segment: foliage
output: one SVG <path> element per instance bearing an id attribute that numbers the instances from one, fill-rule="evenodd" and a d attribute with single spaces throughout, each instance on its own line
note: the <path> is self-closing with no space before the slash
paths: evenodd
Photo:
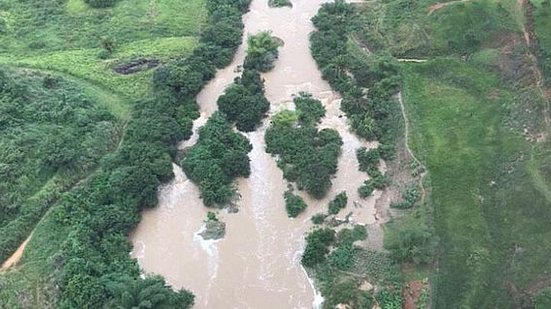
<path id="1" fill-rule="evenodd" d="M 512 281 L 516 286 L 527 287 L 542 275 L 537 270 L 551 267 L 549 257 L 550 247 L 548 223 L 550 219 L 548 166 L 549 146 L 547 142 L 538 145 L 527 141 L 522 133 L 524 124 L 529 122 L 537 133 L 544 130 L 542 99 L 537 92 L 516 88 L 504 83 L 501 76 L 478 65 L 448 59 L 435 60 L 425 64 L 407 65 L 405 69 L 405 95 L 406 109 L 412 122 L 413 148 L 425 161 L 432 185 L 431 201 L 434 205 L 434 228 L 439 239 L 438 250 L 439 277 L 433 299 L 436 307 L 447 307 L 459 304 L 466 307 L 514 307 L 516 303 L 504 286 L 491 286 L 492 282 Z M 523 256 L 511 264 L 511 258 L 514 254 Z M 489 96 L 490 91 L 499 95 Z"/>
<path id="2" fill-rule="evenodd" d="M 305 190 L 315 198 L 322 198 L 330 188 L 332 176 L 337 172 L 337 161 L 341 151 L 342 140 L 335 130 L 329 129 L 317 130 L 314 125 L 319 118 L 319 110 L 323 108 L 320 102 L 305 94 L 302 94 L 295 99 L 298 115 L 298 123 L 294 122 L 295 114 L 288 111 L 284 111 L 275 116 L 273 125 L 267 130 L 265 136 L 267 152 L 278 156 L 278 165 L 283 171 L 284 177 L 290 181 L 295 181 L 300 190 Z M 317 105 L 313 108 L 305 108 L 310 105 Z M 312 119 L 317 120 L 312 123 Z"/>
<path id="3" fill-rule="evenodd" d="M 329 246 L 335 241 L 335 234 L 334 230 L 327 228 L 318 228 L 308 234 L 306 238 L 306 247 L 302 256 L 301 263 L 306 267 L 313 267 L 318 264 L 324 261 L 329 250 Z"/>
<path id="4" fill-rule="evenodd" d="M 118 0 L 84 0 L 85 3 L 94 8 L 104 8 L 114 6 Z"/>
<path id="5" fill-rule="evenodd" d="M 402 200 L 401 202 L 393 203 L 392 202 L 390 206 L 393 208 L 400 209 L 408 209 L 414 206 L 419 200 L 421 196 L 421 193 L 418 186 L 414 184 L 415 185 L 409 185 L 401 194 Z"/>
<path id="6" fill-rule="evenodd" d="M 357 159 L 359 163 L 359 170 L 362 171 L 366 172 L 370 169 L 374 167 L 377 168 L 379 163 L 380 158 L 380 154 L 378 149 L 377 148 L 366 150 L 368 149 L 364 147 L 360 147 L 362 148 L 357 149 L 356 153 Z"/>
<path id="7" fill-rule="evenodd" d="M 324 79 L 328 80 L 332 87 L 340 92 L 343 96 L 341 107 L 348 117 L 351 126 L 358 135 L 369 140 L 378 140 L 382 146 L 393 145 L 387 151 L 393 149 L 397 132 L 399 117 L 399 108 L 392 96 L 396 91 L 399 84 L 398 67 L 395 61 L 391 56 L 383 54 L 363 57 L 356 55 L 354 51 L 349 48 L 349 38 L 357 27 L 358 15 L 353 6 L 342 1 L 324 4 L 312 21 L 318 30 L 311 35 L 311 48 L 312 54 L 322 72 Z M 385 153 L 385 158 L 391 158 L 393 153 Z M 365 88 L 370 88 L 366 93 Z"/>
<path id="8" fill-rule="evenodd" d="M 272 36 L 270 32 L 261 32 L 249 37 L 248 44 L 247 55 L 245 59 L 243 75 L 240 78 L 236 78 L 234 84 L 227 88 L 222 96 L 220 96 L 217 102 L 220 111 L 227 115 L 228 120 L 235 122 L 238 130 L 247 132 L 254 131 L 256 127 L 266 115 L 270 105 L 269 101 L 264 97 L 264 82 L 259 73 L 269 71 L 273 66 L 273 62 L 277 57 L 279 42 Z"/>
<path id="9" fill-rule="evenodd" d="M 381 307 L 381 308 L 388 309 L 398 309 L 403 308 L 402 297 L 399 289 L 383 289 L 378 293 L 376 298 Z"/>
<path id="10" fill-rule="evenodd" d="M 375 189 L 373 183 L 369 179 L 365 181 L 364 182 L 358 189 L 358 193 L 361 198 L 366 198 L 372 195 L 372 194 Z"/>
<path id="11" fill-rule="evenodd" d="M 115 148 L 120 134 L 117 121 L 106 109 L 100 106 L 91 98 L 82 94 L 81 88 L 60 78 L 36 73 L 28 73 L 0 68 L 0 169 L 2 176 L 0 180 L 0 261 L 5 260 L 30 233 L 33 227 L 52 204 L 56 202 L 62 194 L 95 169 L 103 156 Z"/>
<path id="12" fill-rule="evenodd" d="M 534 298 L 534 303 L 535 309 L 543 309 L 551 307 L 551 291 L 549 288 L 541 291 L 537 293 L 537 294 Z"/>
<path id="13" fill-rule="evenodd" d="M 551 16 L 551 2 L 548 0 L 539 2 L 535 1 L 531 1 L 527 3 L 527 6 L 533 6 L 534 32 L 536 40 L 532 40 L 533 47 L 536 51 L 536 53 L 540 67 L 544 76 L 544 81 L 547 86 L 551 84 L 551 41 L 551 25 L 549 16 Z"/>
<path id="14" fill-rule="evenodd" d="M 294 103 L 298 112 L 298 120 L 301 125 L 308 126 L 315 126 L 324 117 L 326 112 L 324 106 L 316 99 L 307 93 L 306 92 L 299 93 L 299 97 L 295 98 Z"/>
<path id="15" fill-rule="evenodd" d="M 335 198 L 329 203 L 328 208 L 328 213 L 331 214 L 338 214 L 338 212 L 346 207 L 348 200 L 347 194 L 344 191 L 338 194 L 337 194 Z"/>
<path id="16" fill-rule="evenodd" d="M 260 122 L 265 116 L 269 108 L 270 103 L 264 96 L 264 86 L 259 73 L 254 70 L 249 70 L 245 69 L 242 78 L 238 78 L 235 83 L 226 89 L 223 95 L 219 97 L 218 102 L 219 110 L 227 115 L 228 120 L 235 122 L 238 130 L 247 132 L 253 131 Z"/>
<path id="17" fill-rule="evenodd" d="M 219 221 L 219 220 L 214 212 L 209 211 L 207 214 L 207 221 Z"/>
<path id="18" fill-rule="evenodd" d="M 67 193 L 63 194 L 37 227 L 25 251 L 28 261 L 24 264 L 34 269 L 33 277 L 44 278 L 45 286 L 37 286 L 37 281 L 25 281 L 28 274 L 22 269 L 0 275 L 14 278 L 20 289 L 18 293 L 2 293 L 1 303 L 14 304 L 31 298 L 37 302 L 48 302 L 52 307 L 69 308 L 100 308 L 110 302 L 131 300 L 133 304 L 165 304 L 169 307 L 190 307 L 193 301 L 189 292 L 176 292 L 155 279 L 142 281 L 137 262 L 128 256 L 131 249 L 127 236 L 139 220 L 140 211 L 144 208 L 156 205 L 157 187 L 172 176 L 171 164 L 176 154 L 175 144 L 191 133 L 190 120 L 197 117 L 197 108 L 193 99 L 204 83 L 213 77 L 215 68 L 228 63 L 240 40 L 216 41 L 221 38 L 207 35 L 206 30 L 199 47 L 190 57 L 179 59 L 155 71 L 153 92 L 134 104 L 132 115 L 127 124 L 124 137 L 114 153 L 103 158 L 98 169 Z M 242 32 L 241 15 L 248 5 L 248 1 L 218 0 L 207 0 L 206 7 L 213 25 L 237 34 Z M 32 1 L 21 2 L 37 6 L 38 11 L 48 8 L 65 10 L 65 5 L 54 6 L 50 1 Z M 214 134 L 219 126 L 230 126 L 219 115 L 211 129 L 204 129 L 204 135 Z M 242 149 L 250 149 L 248 142 L 241 136 L 230 135 L 221 134 L 240 145 Z M 121 292 L 116 288 L 110 288 L 125 277 L 131 277 L 123 285 L 138 292 Z M 45 14 L 39 23 L 33 23 L 33 27 L 48 24 L 51 14 Z M 240 160 L 241 165 L 228 172 L 241 173 L 248 162 Z M 123 1 L 113 9 L 119 9 L 128 3 L 132 6 L 137 3 Z M 46 300 L 39 299 L 33 295 L 48 295 Z M 89 119 L 81 118 L 79 124 L 86 124 Z M 221 162 L 228 162 L 235 158 L 225 157 Z M 52 156 L 57 161 L 66 157 Z M 148 291 L 155 292 L 148 300 Z M 51 294 L 47 294 L 49 287 L 55 291 Z M 86 33 L 79 33 L 79 37 L 86 37 Z M 194 14 L 195 23 L 200 15 Z M 19 298 L 26 291 L 33 291 Z M 125 295 L 137 295 L 131 299 Z M 161 294 L 163 299 L 153 298 Z M 189 5 L 195 1 L 186 1 Z M 50 87 L 52 82 L 45 83 Z"/>
<path id="19" fill-rule="evenodd" d="M 248 177 L 250 173 L 249 159 L 247 153 L 252 150 L 252 146 L 245 137 L 238 133 L 233 132 L 231 127 L 223 114 L 217 112 L 212 115 L 204 126 L 199 129 L 199 138 L 197 142 L 189 151 L 181 163 L 186 175 L 199 186 L 204 203 L 208 206 L 218 205 L 223 206 L 229 203 L 233 197 L 235 192 L 232 186 L 232 181 L 238 176 Z"/>
<path id="20" fill-rule="evenodd" d="M 161 277 L 148 277 L 144 280 L 137 279 L 126 276 L 127 277 L 120 278 L 115 282 L 110 282 L 107 288 L 114 296 L 110 301 L 105 304 L 104 308 L 191 308 L 194 302 L 194 295 L 185 290 L 181 290 L 176 293 L 172 293 Z"/>
<path id="21" fill-rule="evenodd" d="M 283 7 L 287 6 L 288 7 L 292 7 L 292 2 L 289 0 L 269 0 L 268 3 L 270 7 Z"/>
<path id="22" fill-rule="evenodd" d="M 307 208 L 307 205 L 301 197 L 292 193 L 291 191 L 287 191 L 284 193 L 284 197 L 286 209 L 289 217 L 295 218 Z"/>
<path id="23" fill-rule="evenodd" d="M 273 62 L 278 58 L 278 49 L 282 44 L 278 38 L 272 36 L 270 31 L 263 31 L 253 35 L 249 36 L 247 42 L 248 45 L 247 50 L 247 55 L 245 59 L 243 67 L 246 69 L 256 70 L 262 72 L 267 72 L 273 68 Z"/>
<path id="24" fill-rule="evenodd" d="M 385 248 L 391 252 L 391 256 L 398 261 L 402 262 L 406 261 L 418 264 L 430 262 L 432 255 L 432 237 L 431 233 L 426 225 L 421 223 L 410 220 L 400 220 L 402 221 L 392 223 L 392 227 L 385 235 Z"/>
<path id="25" fill-rule="evenodd" d="M 311 217 L 311 219 L 312 223 L 318 225 L 323 224 L 324 221 L 327 216 L 328 215 L 323 214 L 322 212 Z"/>

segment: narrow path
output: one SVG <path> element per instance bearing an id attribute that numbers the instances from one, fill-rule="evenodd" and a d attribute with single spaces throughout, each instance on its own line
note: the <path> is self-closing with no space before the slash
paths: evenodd
<path id="1" fill-rule="evenodd" d="M 415 155 L 411 149 L 409 143 L 409 129 L 410 123 L 406 113 L 405 108 L 403 101 L 402 92 L 400 91 L 397 95 L 398 101 L 400 105 L 402 116 L 404 120 L 404 142 L 406 150 L 419 167 L 424 171 L 420 175 L 419 180 L 421 191 L 421 203 L 425 202 L 426 195 L 426 191 L 424 185 L 424 179 L 427 174 L 427 170 L 425 166 Z"/>
<path id="2" fill-rule="evenodd" d="M 399 62 L 405 62 L 422 63 L 426 62 L 429 60 L 425 59 L 404 58 L 400 58 L 396 60 Z"/>
<path id="3" fill-rule="evenodd" d="M 528 13 L 526 9 L 528 4 L 528 0 L 517 0 L 517 7 L 519 10 L 527 20 L 522 24 L 522 29 L 524 38 L 528 51 L 528 56 L 532 64 L 532 69 L 534 76 L 536 80 L 536 86 L 541 96 L 545 99 L 544 114 L 544 120 L 547 128 L 551 124 L 550 111 L 550 100 L 546 96 L 543 81 L 544 81 L 543 74 L 539 66 L 537 58 L 532 50 L 532 37 L 534 36 L 533 29 L 527 29 L 526 23 L 533 23 L 533 18 L 531 9 Z"/>
<path id="4" fill-rule="evenodd" d="M 32 231 L 31 233 L 27 238 L 18 248 L 2 265 L 0 268 L 0 272 L 4 271 L 11 267 L 16 265 L 19 261 L 21 258 L 26 247 L 32 236 Z"/>
<path id="5" fill-rule="evenodd" d="M 20 260 L 28 243 L 31 239 L 35 231 L 38 227 L 44 220 L 49 214 L 55 206 L 53 205 L 59 200 L 55 200 L 44 214 L 37 223 L 29 235 L 21 244 L 14 253 L 3 262 L 0 268 L 0 273 L 16 265 Z M 98 167 L 90 172 L 87 176 L 81 179 L 73 185 L 66 190 L 61 192 L 63 194 L 70 191 L 74 188 L 82 184 L 88 180 L 91 176 L 95 174 L 98 169 Z M 123 143 L 124 137 L 126 131 L 127 121 L 125 121 L 121 130 L 122 131 L 117 146 L 111 153 L 117 152 Z"/>

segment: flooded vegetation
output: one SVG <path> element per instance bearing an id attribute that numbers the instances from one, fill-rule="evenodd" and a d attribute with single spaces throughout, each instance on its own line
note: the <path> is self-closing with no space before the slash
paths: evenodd
<path id="1" fill-rule="evenodd" d="M 174 165 L 175 179 L 162 187 L 159 193 L 159 207 L 144 212 L 142 221 L 131 237 L 135 247 L 132 256 L 137 258 L 144 272 L 163 275 L 174 288 L 189 288 L 197 295 L 196 308 L 218 307 L 231 303 L 244 308 L 309 308 L 321 301 L 300 263 L 305 234 L 311 227 L 310 217 L 314 214 L 326 211 L 328 203 L 340 192 L 345 191 L 349 194 L 348 209 L 353 212 L 352 219 L 363 224 L 377 225 L 374 206 L 380 192 L 364 200 L 359 198 L 357 189 L 366 178 L 365 174 L 359 171 L 355 153 L 357 148 L 377 146 L 359 140 L 348 128 L 347 119 L 340 110 L 340 97 L 322 77 L 309 51 L 309 35 L 313 30 L 311 20 L 323 1 L 296 1 L 291 8 L 270 8 L 266 1 L 257 0 L 251 3 L 250 11 L 244 15 L 245 34 L 269 31 L 284 42 L 273 68 L 262 75 L 265 85 L 265 94 L 270 103 L 269 117 L 254 131 L 245 134 L 254 148 L 249 154 L 251 175 L 247 178 L 239 179 L 237 185 L 238 198 L 235 202 L 240 212 L 233 213 L 223 210 L 218 212 L 219 219 L 227 224 L 224 239 L 204 241 L 200 236 L 208 210 L 200 198 L 198 189 L 186 176 L 178 165 Z M 265 151 L 264 135 L 273 115 L 284 109 L 294 109 L 293 98 L 301 92 L 307 92 L 321 101 L 327 112 L 319 125 L 320 129 L 327 128 L 337 130 L 343 141 L 342 152 L 338 162 L 338 168 L 330 189 L 323 199 L 315 200 L 303 191 L 294 191 L 301 195 L 308 205 L 304 213 L 293 219 L 288 218 L 285 208 L 284 194 L 289 185 L 272 156 Z M 245 58 L 247 46 L 246 35 L 231 64 L 218 72 L 197 97 L 201 115 L 194 123 L 194 132 L 217 110 L 217 99 L 238 75 Z M 198 137 L 193 137 L 180 145 L 183 150 L 193 145 Z"/>

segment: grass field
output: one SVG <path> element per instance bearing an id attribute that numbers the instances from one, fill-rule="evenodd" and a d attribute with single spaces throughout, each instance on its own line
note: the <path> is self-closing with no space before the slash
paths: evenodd
<path id="1" fill-rule="evenodd" d="M 137 0 L 120 0 L 114 8 L 92 9 L 81 0 L 34 0 L 24 1 L 9 0 L 0 3 L 0 63 L 59 72 L 70 75 L 132 100 L 142 97 L 148 92 L 152 70 L 144 71 L 129 75 L 123 75 L 113 72 L 114 67 L 137 58 L 157 59 L 162 62 L 172 58 L 184 56 L 192 51 L 197 42 L 206 14 L 203 0 L 161 0 L 157 1 Z M 114 51 L 105 59 L 101 59 L 102 42 L 113 42 Z"/>
<path id="2" fill-rule="evenodd" d="M 537 292 L 533 290 L 539 281 L 547 279 L 541 270 L 550 268 L 551 234 L 546 224 L 551 218 L 551 205 L 549 181 L 549 144 L 529 142 L 523 132 L 523 124 L 528 125 L 533 133 L 542 129 L 540 116 L 542 104 L 537 95 L 524 96 L 504 85 L 498 76 L 478 67 L 453 60 L 435 60 L 425 64 L 410 64 L 405 67 L 405 99 L 412 124 L 414 149 L 425 162 L 430 174 L 435 227 L 439 238 L 438 271 L 434 284 L 435 308 L 454 308 L 467 307 L 496 308 L 515 307 Z M 510 291 L 519 290 L 518 296 Z"/>
<path id="3" fill-rule="evenodd" d="M 546 226 L 551 218 L 550 156 L 549 129 L 543 118 L 546 103 L 538 86 L 522 30 L 534 31 L 543 52 L 539 61 L 544 75 L 549 74 L 548 57 L 545 52 L 550 41 L 549 6 L 542 1 L 535 1 L 533 29 L 527 11 L 515 1 L 453 1 L 441 7 L 434 1 L 393 0 L 366 4 L 361 10 L 361 22 L 355 38 L 375 51 L 387 51 L 398 58 L 426 58 L 426 63 L 403 63 L 404 100 L 411 123 L 411 141 L 413 150 L 428 168 L 427 187 L 430 191 L 429 199 L 438 246 L 434 264 L 432 285 L 433 307 L 438 308 L 515 308 L 534 305 L 538 293 L 551 285 L 550 274 L 544 271 L 550 268 L 551 234 Z"/>

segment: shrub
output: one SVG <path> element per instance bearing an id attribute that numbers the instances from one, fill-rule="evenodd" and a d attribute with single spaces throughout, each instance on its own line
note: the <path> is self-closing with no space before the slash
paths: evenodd
<path id="1" fill-rule="evenodd" d="M 374 187 L 370 180 L 366 180 L 358 189 L 358 193 L 361 198 L 366 198 L 372 195 L 373 191 L 374 191 Z"/>
<path id="2" fill-rule="evenodd" d="M 327 215 L 320 213 L 311 217 L 311 221 L 314 222 L 312 223 L 318 225 L 323 224 L 324 221 L 327 216 Z"/>
<path id="3" fill-rule="evenodd" d="M 379 151 L 378 149 L 374 149 L 366 150 L 368 149 L 364 147 L 360 147 L 362 148 L 357 149 L 356 154 L 357 159 L 359 163 L 359 170 L 362 171 L 367 172 L 370 168 L 377 167 L 379 163 L 380 157 Z"/>
<path id="4" fill-rule="evenodd" d="M 292 4 L 290 0 L 269 0 L 268 3 L 270 7 L 283 7 L 287 6 L 288 7 L 292 7 Z"/>
<path id="5" fill-rule="evenodd" d="M 337 214 L 340 210 L 345 208 L 348 200 L 346 192 L 345 193 L 344 191 L 340 193 L 329 203 L 328 208 L 328 213 L 331 214 Z"/>
<path id="6" fill-rule="evenodd" d="M 292 193 L 291 191 L 286 191 L 284 194 L 285 203 L 287 212 L 289 217 L 295 218 L 296 217 L 306 209 L 307 205 L 301 197 Z"/>
<path id="7" fill-rule="evenodd" d="M 431 259 L 432 241 L 432 236 L 427 226 L 411 220 L 402 220 L 398 222 L 393 223 L 389 232 L 385 234 L 384 247 L 389 250 L 393 259 L 399 262 L 412 262 L 416 264 L 428 263 Z"/>

